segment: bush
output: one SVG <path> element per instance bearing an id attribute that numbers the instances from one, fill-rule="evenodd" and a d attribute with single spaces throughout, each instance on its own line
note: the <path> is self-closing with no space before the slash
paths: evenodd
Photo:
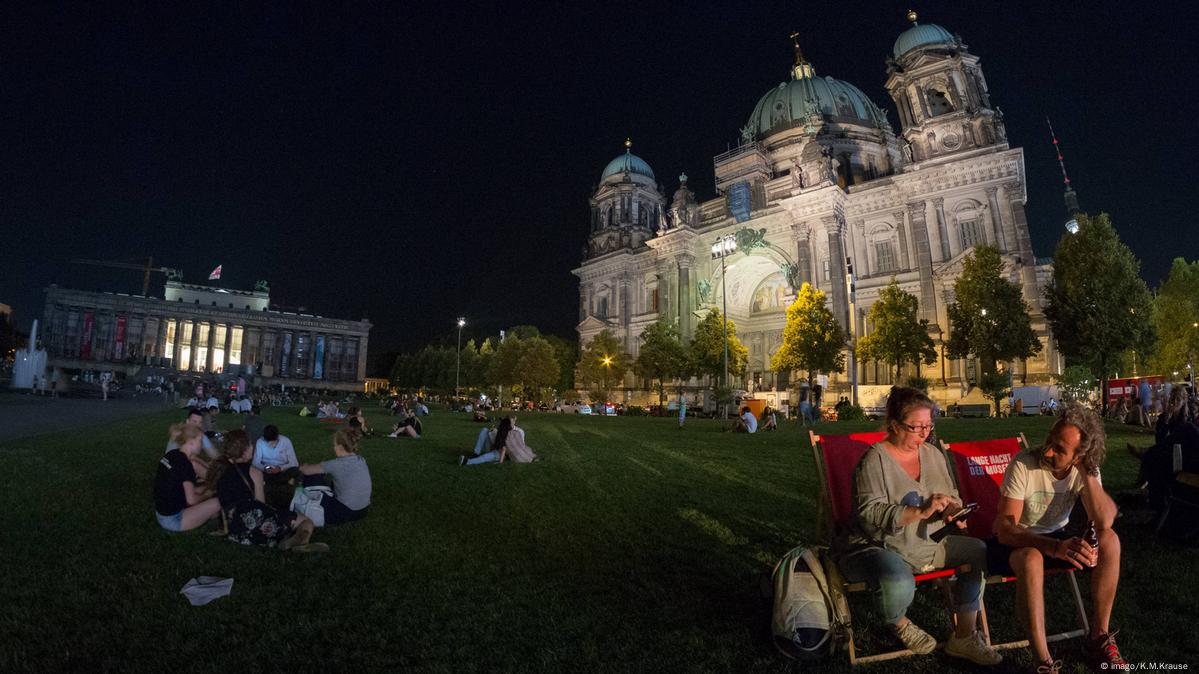
<path id="1" fill-rule="evenodd" d="M 927 394 L 930 385 L 930 381 L 928 378 L 920 376 L 911 376 L 905 381 L 906 386 L 917 389 Z"/>
<path id="2" fill-rule="evenodd" d="M 857 421 L 866 420 L 867 416 L 861 406 L 851 404 L 842 406 L 837 417 L 839 421 Z"/>
<path id="3" fill-rule="evenodd" d="M 1008 373 L 1002 372 L 993 372 L 995 373 L 985 374 L 980 378 L 979 386 L 984 396 L 993 402 L 996 417 L 1000 415 L 1000 401 L 1007 396 L 1010 390 L 1009 386 L 1010 378 Z"/>

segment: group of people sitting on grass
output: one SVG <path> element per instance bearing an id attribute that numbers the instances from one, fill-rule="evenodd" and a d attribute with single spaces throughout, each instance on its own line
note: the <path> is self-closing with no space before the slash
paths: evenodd
<path id="1" fill-rule="evenodd" d="M 1152 446 L 1143 448 L 1128 444 L 1129 451 L 1141 461 L 1138 483 L 1145 488 L 1149 504 L 1159 515 L 1165 512 L 1168 495 L 1173 485 L 1176 472 L 1199 472 L 1199 424 L 1189 389 L 1182 386 L 1173 386 L 1155 426 L 1155 441 Z M 1178 448 L 1179 465 L 1175 465 L 1175 447 Z"/>
<path id="2" fill-rule="evenodd" d="M 765 431 L 775 431 L 778 427 L 777 412 L 769 406 L 765 407 L 760 418 L 754 415 L 750 407 L 743 406 L 740 414 L 735 420 L 732 428 L 733 432 L 751 434 L 756 433 L 759 429 Z"/>
<path id="3" fill-rule="evenodd" d="M 917 389 L 896 387 L 891 392 L 885 411 L 886 438 L 870 447 L 856 468 L 854 491 L 856 514 L 854 527 L 835 544 L 837 562 L 847 581 L 865 582 L 875 595 L 880 614 L 907 648 L 918 654 L 932 653 L 938 641 L 905 616 L 915 591 L 914 574 L 967 565 L 970 569 L 956 574 L 956 626 L 943 652 L 982 665 L 997 665 L 1003 658 L 975 629 L 987 575 L 1015 575 L 1020 608 L 1036 659 L 1036 673 L 1058 673 L 1063 663 L 1051 657 L 1046 639 L 1043 582 L 1048 569 L 1067 568 L 1089 573 L 1093 600 L 1087 656 L 1105 670 L 1125 665 L 1109 623 L 1119 575 L 1121 542 L 1112 528 L 1117 508 L 1101 484 L 1100 469 L 1105 457 L 1105 433 L 1100 416 L 1078 404 L 1065 405 L 1044 444 L 1013 457 L 1004 475 L 993 537 L 987 540 L 961 535 L 937 535 L 942 529 L 965 529 L 965 518 L 954 517 L 964 508 L 942 452 L 926 440 L 933 429 L 933 401 Z M 1076 502 L 1080 500 L 1095 532 L 1091 542 L 1067 526 Z"/>
<path id="4" fill-rule="evenodd" d="M 476 465 L 493 462 L 501 463 L 509 459 L 516 463 L 531 463 L 539 457 L 525 442 L 525 431 L 517 426 L 515 416 L 501 418 L 497 425 L 481 429 L 478 433 L 472 456 L 460 455 L 459 465 Z"/>
<path id="5" fill-rule="evenodd" d="M 365 459 L 358 454 L 361 431 L 347 426 L 338 429 L 332 439 L 334 458 L 314 464 L 299 464 L 292 442 L 272 425 L 263 426 L 260 438 L 253 438 L 249 419 L 245 428 L 225 432 L 216 443 L 202 431 L 199 410 L 189 410 L 186 420 L 170 427 L 170 440 L 158 466 L 154 487 L 154 503 L 158 522 L 165 530 L 177 532 L 194 529 L 220 515 L 224 526 L 216 532 L 238 543 L 308 552 L 328 550 L 326 544 L 309 542 L 316 525 L 306 516 L 292 511 L 267 493 L 271 486 L 281 487 L 285 500 L 296 484 L 306 487 L 332 487 L 322 491 L 319 503 L 325 525 L 333 525 L 365 518 L 371 500 L 371 478 Z"/>

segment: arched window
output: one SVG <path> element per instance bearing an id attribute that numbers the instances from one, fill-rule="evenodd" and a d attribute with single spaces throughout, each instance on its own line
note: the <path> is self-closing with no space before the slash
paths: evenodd
<path id="1" fill-rule="evenodd" d="M 930 88 L 926 91 L 929 107 L 930 115 L 934 117 L 953 112 L 954 108 L 952 103 L 948 95 L 944 90 L 937 88 Z"/>
<path id="2" fill-rule="evenodd" d="M 600 318 L 608 318 L 608 298 L 604 296 L 598 299 L 596 303 L 596 310 L 595 315 Z"/>

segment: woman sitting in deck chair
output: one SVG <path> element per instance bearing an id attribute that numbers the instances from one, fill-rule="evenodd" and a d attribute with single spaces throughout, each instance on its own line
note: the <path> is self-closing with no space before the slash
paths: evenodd
<path id="1" fill-rule="evenodd" d="M 957 574 L 957 628 L 944 648 L 946 654 L 984 665 L 996 665 L 1003 659 L 975 629 L 984 586 L 986 548 L 983 540 L 962 536 L 947 536 L 937 542 L 931 536 L 948 525 L 964 528 L 965 520 L 953 522 L 951 516 L 962 507 L 942 452 L 924 441 L 933 429 L 932 411 L 935 404 L 923 393 L 913 388 L 893 387 L 885 409 L 886 438 L 870 447 L 855 471 L 856 524 L 850 538 L 848 549 L 838 562 L 847 581 L 867 583 L 877 598 L 881 613 L 907 648 L 918 654 L 932 653 L 938 641 L 905 617 L 915 591 L 914 574 L 969 564 L 970 572 Z"/>

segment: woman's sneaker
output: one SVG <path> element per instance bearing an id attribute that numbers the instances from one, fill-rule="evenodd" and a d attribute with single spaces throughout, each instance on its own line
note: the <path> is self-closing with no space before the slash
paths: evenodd
<path id="1" fill-rule="evenodd" d="M 922 655 L 931 653 L 935 650 L 937 643 L 933 637 L 910 621 L 909 621 L 901 627 L 895 628 L 895 633 L 905 646 L 914 653 Z"/>
<path id="2" fill-rule="evenodd" d="M 1035 670 L 1035 674 L 1060 674 L 1063 664 L 1063 660 L 1052 660 L 1039 663 Z"/>
<path id="3" fill-rule="evenodd" d="M 1088 658 L 1094 666 L 1103 670 L 1113 670 L 1126 668 L 1127 663 L 1123 658 L 1115 641 L 1116 632 L 1101 634 L 1097 639 L 1088 639 L 1087 650 Z"/>
<path id="4" fill-rule="evenodd" d="M 944 652 L 948 655 L 966 659 L 976 664 L 990 666 L 999 664 L 1003 658 L 993 647 L 987 645 L 979 631 L 974 631 L 970 636 L 962 637 L 952 636 L 945 644 Z"/>

